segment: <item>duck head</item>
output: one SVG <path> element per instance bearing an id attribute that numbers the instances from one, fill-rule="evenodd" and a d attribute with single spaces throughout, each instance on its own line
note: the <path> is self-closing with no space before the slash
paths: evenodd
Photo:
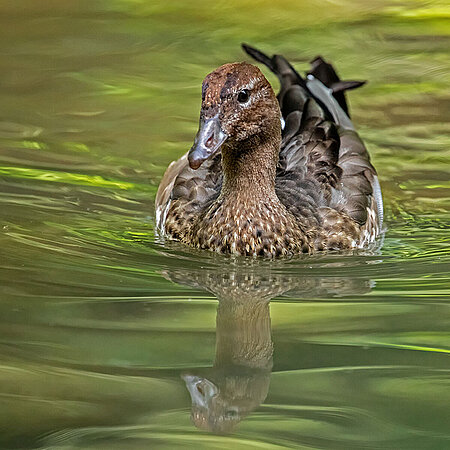
<path id="1" fill-rule="evenodd" d="M 203 82 L 202 89 L 202 101 L 199 130 L 195 138 L 194 144 L 188 154 L 189 165 L 193 169 L 199 168 L 202 163 L 217 152 L 222 147 L 241 149 L 247 148 L 249 142 L 253 145 L 273 134 L 277 135 L 281 134 L 280 109 L 275 94 L 270 84 L 258 68 L 248 63 L 233 63 L 223 65 L 208 75 Z"/>

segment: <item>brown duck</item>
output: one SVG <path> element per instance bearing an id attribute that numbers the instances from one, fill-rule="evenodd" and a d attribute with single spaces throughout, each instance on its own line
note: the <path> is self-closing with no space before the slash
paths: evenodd
<path id="1" fill-rule="evenodd" d="M 304 80 L 283 56 L 276 55 L 271 58 L 251 47 L 243 45 L 245 51 L 274 72 L 280 80 L 281 88 L 277 97 L 259 68 L 247 63 L 225 64 L 208 75 L 203 82 L 199 132 L 190 151 L 169 166 L 160 184 L 156 198 L 157 228 L 161 234 L 195 247 L 225 253 L 272 257 L 319 251 L 362 248 L 373 242 L 382 229 L 383 210 L 381 193 L 375 169 L 370 162 L 370 158 L 349 117 L 344 91 L 360 86 L 363 82 L 341 81 L 332 66 L 318 57 L 313 61 L 311 70 Z"/>

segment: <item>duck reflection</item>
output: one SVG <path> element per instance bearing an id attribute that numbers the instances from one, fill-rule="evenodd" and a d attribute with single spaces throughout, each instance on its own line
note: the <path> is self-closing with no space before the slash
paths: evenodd
<path id="1" fill-rule="evenodd" d="M 202 372 L 184 374 L 183 377 L 192 399 L 192 418 L 196 426 L 203 429 L 222 433 L 231 431 L 240 421 L 265 400 L 269 388 L 273 349 L 270 323 L 269 300 L 253 298 L 220 299 L 217 314 L 216 343 L 216 354 L 213 367 Z"/>
<path id="2" fill-rule="evenodd" d="M 273 345 L 271 335 L 270 300 L 274 297 L 295 290 L 295 295 L 300 297 L 329 296 L 349 294 L 360 294 L 370 290 L 371 284 L 369 280 L 318 276 L 300 276 L 296 269 L 291 276 L 285 268 L 281 271 L 279 266 L 265 266 L 254 262 L 245 265 L 232 263 L 226 270 L 205 268 L 180 270 L 165 275 L 173 281 L 203 288 L 213 293 L 219 300 L 216 321 L 216 350 L 214 363 L 211 368 L 187 372 L 182 375 L 192 400 L 192 419 L 196 427 L 216 433 L 230 433 L 238 423 L 264 402 L 269 391 L 270 377 L 273 364 Z M 336 268 L 336 262 L 329 265 Z"/>

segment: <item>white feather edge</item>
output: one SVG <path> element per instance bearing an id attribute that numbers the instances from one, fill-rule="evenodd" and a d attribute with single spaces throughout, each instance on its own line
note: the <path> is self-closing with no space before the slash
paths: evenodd
<path id="1" fill-rule="evenodd" d="M 345 129 L 356 130 L 352 122 L 348 116 L 338 103 L 333 95 L 332 90 L 327 87 L 320 81 L 313 76 L 308 74 L 307 79 L 307 86 L 311 93 L 324 103 L 332 115 L 334 120 L 337 124 Z"/>
<path id="2" fill-rule="evenodd" d="M 381 189 L 378 178 L 375 174 L 374 179 L 372 184 L 374 199 L 375 197 L 375 202 L 377 207 L 378 219 L 380 230 L 382 229 L 384 217 L 384 209 Z"/>

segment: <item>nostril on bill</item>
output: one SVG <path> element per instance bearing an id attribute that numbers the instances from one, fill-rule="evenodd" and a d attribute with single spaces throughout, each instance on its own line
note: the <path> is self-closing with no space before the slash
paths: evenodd
<path id="1" fill-rule="evenodd" d="M 207 140 L 206 139 L 205 145 L 207 148 L 211 148 L 212 147 L 214 143 L 214 138 L 212 134 Z"/>

